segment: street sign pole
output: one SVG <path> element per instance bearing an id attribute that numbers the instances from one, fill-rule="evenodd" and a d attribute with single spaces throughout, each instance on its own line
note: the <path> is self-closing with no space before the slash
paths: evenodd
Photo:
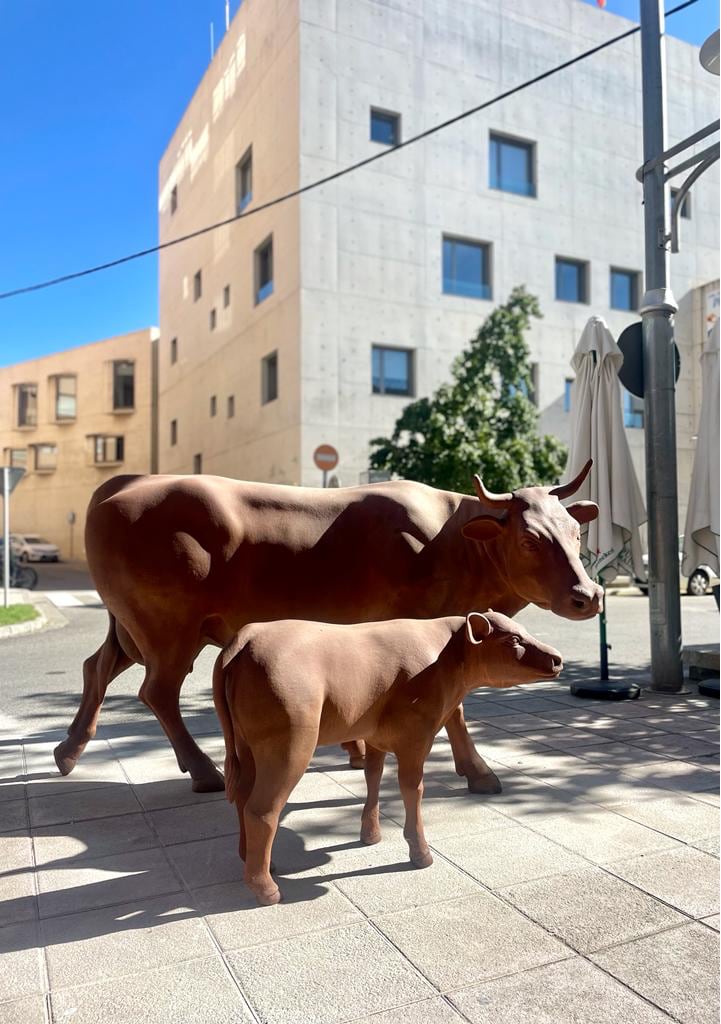
<path id="1" fill-rule="evenodd" d="M 652 689 L 665 692 L 678 692 L 683 685 L 678 537 L 677 480 L 675 405 L 675 361 L 672 318 L 678 308 L 668 284 L 669 254 L 667 246 L 668 194 L 663 163 L 647 166 L 665 150 L 665 71 L 664 14 L 662 0 L 641 0 L 641 38 L 644 154 L 643 187 L 645 234 L 645 293 L 641 308 L 643 340 L 645 393 L 645 439 L 649 566 L 649 599 Z"/>
<path id="2" fill-rule="evenodd" d="M 10 483 L 10 471 L 8 467 L 3 467 L 2 472 L 3 494 L 3 577 L 4 599 L 4 607 L 8 607 L 9 601 L 9 582 L 10 560 L 9 531 L 9 505 Z"/>

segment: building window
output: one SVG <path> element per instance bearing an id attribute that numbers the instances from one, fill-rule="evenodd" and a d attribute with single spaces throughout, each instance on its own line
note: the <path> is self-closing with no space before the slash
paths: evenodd
<path id="1" fill-rule="evenodd" d="M 469 297 L 490 299 L 492 295 L 490 276 L 490 244 L 454 238 L 443 237 L 443 292 Z"/>
<path id="2" fill-rule="evenodd" d="M 193 297 L 194 301 L 198 301 L 202 295 L 202 271 L 198 270 L 195 274 L 193 280 Z"/>
<path id="3" fill-rule="evenodd" d="M 491 133 L 489 153 L 489 173 L 490 187 L 520 195 L 535 197 L 536 193 L 534 148 L 534 144 L 497 135 Z"/>
<path id="4" fill-rule="evenodd" d="M 178 203 L 178 191 L 177 186 L 174 186 L 171 191 L 170 200 L 170 211 L 171 215 L 175 213 L 177 209 Z"/>
<path id="5" fill-rule="evenodd" d="M 55 420 L 60 421 L 66 421 L 75 420 L 77 412 L 77 380 L 75 376 L 69 375 L 62 375 L 55 378 L 56 393 L 55 398 Z"/>
<path id="6" fill-rule="evenodd" d="M 588 303 L 588 266 L 586 262 L 556 257 L 555 265 L 556 279 L 556 300 L 580 303 Z"/>
<path id="7" fill-rule="evenodd" d="M 217 413 L 217 398 L 214 394 L 210 398 L 210 416 L 215 417 Z"/>
<path id="8" fill-rule="evenodd" d="M 570 413 L 571 409 L 571 402 L 572 388 L 574 380 L 570 378 L 566 378 L 564 384 L 564 390 L 563 409 L 564 413 Z"/>
<path id="9" fill-rule="evenodd" d="M 388 146 L 397 146 L 400 141 L 400 114 L 371 108 L 370 115 L 370 137 L 372 141 Z"/>
<path id="10" fill-rule="evenodd" d="M 685 195 L 680 208 L 679 216 L 684 219 L 691 219 L 691 197 L 690 192 Z M 671 188 L 670 193 L 670 200 L 672 204 L 679 191 L 677 188 Z"/>
<path id="11" fill-rule="evenodd" d="M 124 458 L 124 438 L 121 436 L 97 435 L 92 435 L 93 449 L 93 460 L 95 465 L 103 465 L 114 464 L 122 462 Z"/>
<path id="12" fill-rule="evenodd" d="M 134 362 L 126 360 L 113 361 L 113 407 L 114 411 L 125 410 L 133 410 L 135 406 L 134 393 L 134 376 L 135 366 Z"/>
<path id="13" fill-rule="evenodd" d="M 639 276 L 638 272 L 624 270 L 612 267 L 610 271 L 610 305 L 612 309 L 634 311 L 638 309 Z"/>
<path id="14" fill-rule="evenodd" d="M 41 472 L 47 472 L 54 471 L 57 467 L 57 446 L 50 444 L 39 444 L 34 446 L 35 460 L 35 470 Z"/>
<path id="15" fill-rule="evenodd" d="M 215 308 L 210 310 L 209 321 L 210 330 L 212 331 L 215 330 L 217 323 L 217 313 Z"/>
<path id="16" fill-rule="evenodd" d="M 23 448 L 13 448 L 5 450 L 10 467 L 26 469 L 27 467 L 27 449 Z"/>
<path id="17" fill-rule="evenodd" d="M 273 352 L 262 359 L 261 368 L 261 400 L 262 404 L 266 404 L 277 399 L 278 395 L 278 352 Z"/>
<path id="18" fill-rule="evenodd" d="M 246 153 L 236 166 L 236 213 L 239 214 L 245 209 L 252 200 L 252 150 L 250 147 Z"/>
<path id="19" fill-rule="evenodd" d="M 225 308 L 229 307 L 230 303 L 230 285 L 225 285 L 223 292 L 223 307 Z"/>
<path id="20" fill-rule="evenodd" d="M 37 384 L 19 384 L 17 387 L 17 425 L 20 427 L 33 427 L 37 426 Z"/>
<path id="21" fill-rule="evenodd" d="M 273 245 L 272 236 L 255 250 L 255 301 L 257 305 L 273 293 Z"/>
<path id="22" fill-rule="evenodd" d="M 413 350 L 372 346 L 372 390 L 374 394 L 380 394 L 406 396 L 412 395 L 414 391 L 413 380 Z"/>
<path id="23" fill-rule="evenodd" d="M 630 428 L 643 428 L 644 424 L 644 400 L 633 395 L 628 391 L 623 388 L 623 404 L 624 426 Z"/>
<path id="24" fill-rule="evenodd" d="M 202 474 L 202 453 L 198 453 L 193 455 L 193 474 Z"/>
<path id="25" fill-rule="evenodd" d="M 178 341 L 177 337 L 173 337 L 170 342 L 170 360 L 171 364 L 177 363 L 178 353 Z"/>
<path id="26" fill-rule="evenodd" d="M 227 399 L 227 418 L 233 418 L 235 414 L 235 400 L 234 395 L 230 395 Z"/>
<path id="27" fill-rule="evenodd" d="M 177 443 L 178 430 L 177 429 L 177 420 L 173 419 L 170 423 L 170 445 L 174 447 Z"/>

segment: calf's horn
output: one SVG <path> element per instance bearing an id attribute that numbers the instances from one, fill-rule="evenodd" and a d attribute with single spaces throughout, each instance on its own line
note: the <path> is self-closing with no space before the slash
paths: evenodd
<path id="1" fill-rule="evenodd" d="M 513 500 L 513 496 L 511 492 L 500 494 L 496 494 L 487 490 L 484 485 L 479 474 L 474 474 L 474 485 L 478 498 L 486 505 L 490 507 L 501 508 L 507 508 Z"/>
<path id="2" fill-rule="evenodd" d="M 590 458 L 578 475 L 571 481 L 565 484 L 560 484 L 550 489 L 550 494 L 556 496 L 561 500 L 571 496 L 576 493 L 584 481 L 590 470 L 594 461 Z"/>

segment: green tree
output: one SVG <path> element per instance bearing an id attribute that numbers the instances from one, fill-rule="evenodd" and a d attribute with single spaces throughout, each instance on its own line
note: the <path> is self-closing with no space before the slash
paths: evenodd
<path id="1" fill-rule="evenodd" d="M 507 302 L 497 307 L 486 319 L 466 349 L 453 362 L 450 382 L 441 385 L 432 396 L 407 404 L 396 423 L 391 436 L 371 440 L 370 467 L 445 489 L 472 493 L 472 474 L 479 471 L 488 489 L 501 492 L 532 484 L 549 484 L 557 481 L 564 467 L 568 449 L 554 436 L 538 434 L 538 412 L 529 397 L 532 387 L 529 351 L 524 335 L 532 317 L 541 317 L 538 299 L 520 286 L 512 291 Z"/>

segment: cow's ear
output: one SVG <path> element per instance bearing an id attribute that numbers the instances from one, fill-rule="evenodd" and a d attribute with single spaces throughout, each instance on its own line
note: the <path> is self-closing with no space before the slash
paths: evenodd
<path id="1" fill-rule="evenodd" d="M 492 624 L 486 616 L 477 612 L 469 612 L 466 618 L 466 631 L 469 642 L 475 645 L 481 644 L 485 638 L 486 639 L 490 636 L 493 630 Z"/>
<path id="2" fill-rule="evenodd" d="M 462 528 L 462 532 L 465 538 L 480 541 L 489 540 L 497 536 L 503 529 L 505 525 L 505 521 L 489 515 L 482 515 L 469 520 Z"/>
<path id="3" fill-rule="evenodd" d="M 599 508 L 597 504 L 591 501 L 583 501 L 576 502 L 566 507 L 566 512 L 581 524 L 589 523 L 597 518 L 599 514 Z"/>

